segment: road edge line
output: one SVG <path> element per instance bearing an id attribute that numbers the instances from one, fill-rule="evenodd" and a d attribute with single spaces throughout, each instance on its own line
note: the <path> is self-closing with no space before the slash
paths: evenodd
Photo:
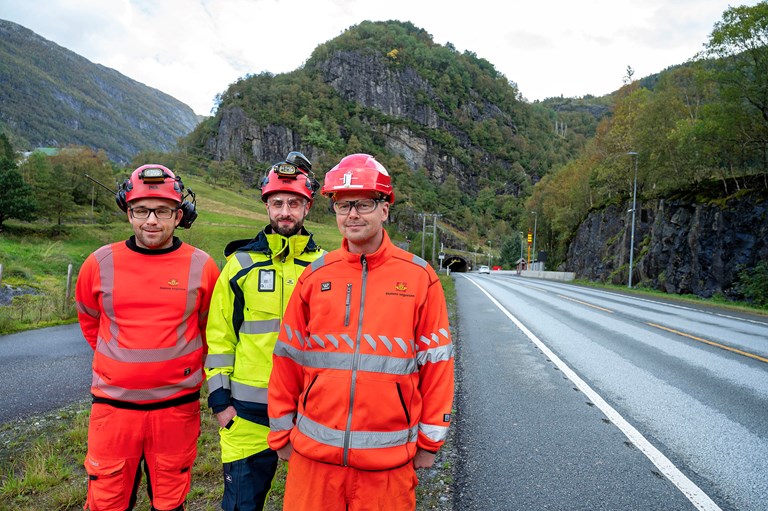
<path id="1" fill-rule="evenodd" d="M 590 400 L 593 404 L 599 408 L 612 423 L 616 425 L 633 444 L 660 470 L 662 474 L 680 490 L 696 508 L 702 511 L 722 511 L 720 507 L 700 488 L 684 474 L 662 453 L 654 446 L 633 426 L 599 395 L 517 318 L 483 288 L 471 278 L 465 277 L 480 290 L 556 365 Z"/>

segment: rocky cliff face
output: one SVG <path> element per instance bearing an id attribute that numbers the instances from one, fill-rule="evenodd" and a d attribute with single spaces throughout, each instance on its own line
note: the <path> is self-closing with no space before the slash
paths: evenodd
<path id="1" fill-rule="evenodd" d="M 216 160 L 234 160 L 247 168 L 249 161 L 270 162 L 277 162 L 291 151 L 304 146 L 298 133 L 284 126 L 268 125 L 260 125 L 248 117 L 240 107 L 222 109 L 220 113 L 217 134 L 206 141 L 206 150 Z M 316 155 L 305 150 L 305 155 L 309 157 L 311 161 L 315 161 Z"/>
<path id="2" fill-rule="evenodd" d="M 452 173 L 465 188 L 477 191 L 481 177 L 476 169 L 485 169 L 489 166 L 507 170 L 512 168 L 513 163 L 492 156 L 473 144 L 470 135 L 455 123 L 457 113 L 443 104 L 429 83 L 409 66 L 390 66 L 385 55 L 358 51 L 336 51 L 327 59 L 313 64 L 306 72 L 315 73 L 344 100 L 358 104 L 367 114 L 360 119 L 390 152 L 402 156 L 412 170 L 426 168 L 434 182 L 441 183 Z M 263 162 L 277 161 L 290 151 L 300 147 L 314 162 L 321 150 L 309 148 L 298 133 L 286 127 L 261 125 L 250 119 L 243 109 L 223 103 L 216 118 L 217 126 L 205 146 L 219 160 L 230 159 L 247 168 L 252 161 Z M 512 119 L 495 105 L 477 96 L 477 101 L 458 106 L 462 119 L 478 122 L 491 119 L 517 133 Z M 468 157 L 460 158 L 432 137 L 432 130 L 450 133 Z M 510 184 L 512 194 L 518 185 Z"/>
<path id="3" fill-rule="evenodd" d="M 637 205 L 633 282 L 677 294 L 692 294 L 707 297 L 720 293 L 726 296 L 737 297 L 738 293 L 734 287 L 741 267 L 753 267 L 760 261 L 768 260 L 768 200 L 764 197 L 749 195 L 731 199 L 723 204 L 705 204 L 682 200 L 661 200 Z M 603 210 L 592 212 L 579 228 L 568 250 L 567 270 L 576 272 L 578 277 L 617 284 L 627 284 L 631 218 L 626 206 L 612 206 Z"/>

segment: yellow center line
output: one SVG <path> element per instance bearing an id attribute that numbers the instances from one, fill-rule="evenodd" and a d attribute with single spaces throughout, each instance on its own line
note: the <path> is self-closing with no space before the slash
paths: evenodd
<path id="1" fill-rule="evenodd" d="M 558 295 L 559 297 L 578 303 L 610 313 L 615 313 L 612 310 L 601 307 L 582 301 L 566 296 L 559 294 Z"/>
<path id="2" fill-rule="evenodd" d="M 709 340 L 701 338 L 653 323 L 645 323 L 651 326 L 673 333 L 698 341 L 729 351 L 758 360 L 765 363 L 768 363 L 768 358 L 763 357 L 741 350 Z"/>

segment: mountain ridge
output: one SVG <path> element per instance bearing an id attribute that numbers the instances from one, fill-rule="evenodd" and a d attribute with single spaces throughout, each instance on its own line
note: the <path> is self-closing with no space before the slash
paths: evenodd
<path id="1" fill-rule="evenodd" d="M 169 151 L 175 148 L 178 139 L 191 132 L 200 120 L 190 107 L 167 94 L 147 86 L 103 65 L 96 64 L 16 23 L 0 19 L 0 122 L 11 131 L 17 144 L 28 149 L 43 146 L 80 145 L 105 150 L 112 160 L 125 163 L 141 150 L 158 150 Z"/>

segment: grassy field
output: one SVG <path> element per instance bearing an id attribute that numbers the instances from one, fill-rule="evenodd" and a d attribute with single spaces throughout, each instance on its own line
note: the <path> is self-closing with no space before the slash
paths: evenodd
<path id="1" fill-rule="evenodd" d="M 0 306 L 0 335 L 28 329 L 75 321 L 73 289 L 78 270 L 87 256 L 101 245 L 128 238 L 132 233 L 131 227 L 115 206 L 114 222 L 104 224 L 93 223 L 85 210 L 77 221 L 59 226 L 47 224 L 8 221 L 4 232 L 0 233 L 0 263 L 3 267 L 1 283 L 30 290 L 31 294 L 18 295 L 10 306 Z M 223 249 L 229 241 L 253 237 L 269 221 L 257 191 L 239 192 L 215 188 L 193 176 L 184 180 L 196 191 L 199 216 L 191 229 L 175 231 L 181 239 L 208 252 L 221 266 L 224 262 Z M 310 218 L 320 218 L 324 223 L 308 221 L 305 226 L 314 234 L 316 242 L 326 249 L 338 248 L 341 238 L 335 223 L 326 215 L 310 212 Z M 72 265 L 71 288 L 67 297 L 68 265 Z M 325 198 L 318 199 L 318 209 L 324 208 Z"/>

